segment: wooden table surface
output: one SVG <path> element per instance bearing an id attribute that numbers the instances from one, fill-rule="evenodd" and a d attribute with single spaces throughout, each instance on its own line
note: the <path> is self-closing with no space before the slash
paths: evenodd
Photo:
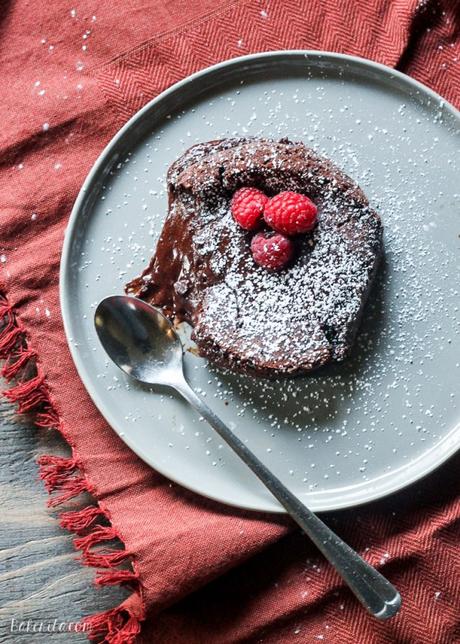
<path id="1" fill-rule="evenodd" d="M 45 453 L 69 454 L 68 448 L 56 431 L 37 429 L 31 421 L 15 415 L 13 407 L 3 400 L 0 404 L 0 593 L 0 642 L 9 642 L 33 644 L 41 642 L 88 642 L 85 633 L 53 632 L 29 632 L 35 623 L 36 630 L 42 622 L 45 629 L 48 624 L 79 621 L 83 616 L 111 608 L 119 603 L 128 593 L 118 587 L 98 589 L 93 584 L 94 570 L 80 564 L 72 542 L 73 535 L 60 527 L 56 518 L 56 511 L 48 509 L 46 505 L 48 495 L 38 477 L 37 454 Z M 28 631 L 17 631 L 19 623 L 31 620 Z"/>

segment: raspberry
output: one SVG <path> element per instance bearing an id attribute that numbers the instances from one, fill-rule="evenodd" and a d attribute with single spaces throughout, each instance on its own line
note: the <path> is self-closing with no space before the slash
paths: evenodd
<path id="1" fill-rule="evenodd" d="M 254 260 L 257 264 L 265 268 L 273 270 L 279 270 L 285 266 L 292 258 L 294 251 L 294 245 L 293 241 L 281 234 L 277 233 L 268 236 L 262 232 L 255 235 L 251 242 L 251 249 Z"/>
<path id="2" fill-rule="evenodd" d="M 315 226 L 317 215 L 317 208 L 313 202 L 307 197 L 299 193 L 291 191 L 286 191 L 278 194 L 269 200 L 264 209 L 264 219 L 269 226 L 278 232 L 288 235 L 293 235 L 310 231 Z"/>
<path id="3" fill-rule="evenodd" d="M 235 220 L 243 229 L 250 230 L 254 230 L 261 224 L 263 212 L 264 207 L 268 200 L 265 194 L 256 188 L 247 187 L 243 187 L 234 194 L 231 203 L 231 211 Z"/>

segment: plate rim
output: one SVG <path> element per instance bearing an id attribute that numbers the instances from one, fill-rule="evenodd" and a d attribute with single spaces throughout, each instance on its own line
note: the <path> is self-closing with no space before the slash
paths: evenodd
<path id="1" fill-rule="evenodd" d="M 112 429 L 135 454 L 151 467 L 170 480 L 193 492 L 229 507 L 259 512 L 282 514 L 287 513 L 274 498 L 263 499 L 257 504 L 228 501 L 179 480 L 157 464 L 153 465 L 151 460 L 144 450 L 137 448 L 126 434 L 122 436 L 116 430 L 116 419 L 94 388 L 92 379 L 87 376 L 78 348 L 71 343 L 71 327 L 72 321 L 71 308 L 67 298 L 68 268 L 72 245 L 79 223 L 81 212 L 93 183 L 97 181 L 109 158 L 113 158 L 116 148 L 133 126 L 158 104 L 162 102 L 170 95 L 200 78 L 217 71 L 246 63 L 251 64 L 261 60 L 279 57 L 313 59 L 327 59 L 333 63 L 347 62 L 366 69 L 370 68 L 391 81 L 396 79 L 438 102 L 460 123 L 460 112 L 444 98 L 420 82 L 401 72 L 385 65 L 365 58 L 321 50 L 300 50 L 296 49 L 255 53 L 226 60 L 204 68 L 178 81 L 152 99 L 132 116 L 115 134 L 97 157 L 85 179 L 75 201 L 66 227 L 61 254 L 59 277 L 59 297 L 61 314 L 67 344 L 79 377 L 93 403 Z M 454 455 L 460 446 L 460 422 L 452 428 L 439 443 L 406 465 L 373 479 L 372 485 L 383 478 L 393 477 L 394 483 L 375 491 L 371 491 L 367 496 L 340 502 L 324 502 L 315 512 L 326 512 L 353 508 L 384 498 L 409 486 L 427 476 Z M 414 470 L 414 464 L 426 460 L 433 451 L 438 451 L 438 458 L 429 460 L 425 468 Z M 332 490 L 315 492 L 315 496 L 330 495 Z M 403 471 L 409 473 L 404 480 L 400 480 Z M 366 482 L 360 485 L 368 487 L 370 483 Z"/>

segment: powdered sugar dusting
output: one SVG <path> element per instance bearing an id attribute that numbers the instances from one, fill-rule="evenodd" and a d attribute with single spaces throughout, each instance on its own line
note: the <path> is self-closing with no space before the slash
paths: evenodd
<path id="1" fill-rule="evenodd" d="M 333 166 L 300 144 L 252 139 L 241 139 L 194 146 L 170 170 L 171 189 L 176 196 L 164 230 L 158 257 L 132 292 L 163 306 L 174 315 L 180 312 L 183 297 L 195 330 L 195 338 L 202 352 L 219 363 L 269 374 L 309 371 L 332 360 L 341 360 L 349 350 L 380 254 L 380 223 L 357 186 Z M 232 193 L 247 182 L 273 194 L 284 189 L 294 189 L 314 196 L 319 209 L 318 224 L 313 233 L 298 237 L 298 252 L 293 265 L 278 273 L 272 273 L 256 265 L 249 250 L 250 236 L 238 226 L 231 216 L 229 202 Z M 174 268 L 165 259 L 174 256 Z M 180 305 L 175 303 L 175 292 L 180 295 Z M 184 235 L 191 238 L 184 247 Z"/>

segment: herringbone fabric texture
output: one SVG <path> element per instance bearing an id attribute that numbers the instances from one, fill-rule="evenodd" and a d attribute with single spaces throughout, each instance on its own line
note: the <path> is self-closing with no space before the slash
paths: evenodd
<path id="1" fill-rule="evenodd" d="M 444 97 L 455 104 L 460 94 L 460 80 L 457 35 L 459 2 L 425 3 L 414 0 L 379 0 L 369 3 L 360 3 L 341 0 L 335 3 L 325 3 L 320 0 L 299 3 L 294 0 L 272 3 L 269 13 L 263 9 L 264 4 L 258 1 L 233 3 L 228 7 L 192 24 L 145 43 L 127 54 L 122 55 L 101 70 L 98 76 L 111 103 L 126 120 L 150 99 L 175 82 L 196 71 L 220 61 L 249 53 L 285 49 L 322 49 L 365 57 L 399 69 L 434 88 L 442 88 Z M 428 67 L 425 52 L 430 51 L 430 62 Z M 414 33 L 414 25 L 419 29 Z"/>
<path id="2" fill-rule="evenodd" d="M 61 0 L 41 4 L 39 11 L 31 11 L 27 0 L 17 0 L 0 8 L 0 76 L 3 82 L 0 176 L 0 290 L 9 300 L 0 299 L 0 357 L 7 360 L 2 372 L 7 379 L 20 378 L 6 394 L 22 412 L 34 411 L 40 428 L 58 427 L 72 448 L 72 457 L 42 456 L 41 477 L 53 495 L 51 505 L 71 504 L 61 516 L 61 525 L 79 535 L 75 542 L 85 564 L 98 568 L 97 584 L 126 584 L 131 593 L 119 607 L 90 619 L 91 634 L 113 644 L 132 644 L 142 628 L 142 641 L 161 644 L 314 643 L 321 641 L 336 644 L 452 644 L 459 641 L 460 573 L 458 548 L 460 523 L 458 458 L 409 490 L 371 506 L 326 517 L 333 528 L 399 586 L 405 602 L 398 617 L 384 624 L 368 617 L 314 547 L 284 519 L 241 512 L 205 500 L 178 487 L 147 467 L 123 444 L 98 413 L 78 378 L 68 351 L 59 314 L 58 281 L 60 252 L 67 219 L 78 191 L 94 160 L 122 123 L 159 92 L 194 71 L 224 59 L 252 52 L 289 48 L 324 49 L 364 56 L 397 68 L 426 83 L 454 104 L 460 105 L 459 2 L 452 0 L 253 0 L 115 0 L 105 3 L 82 0 L 74 7 Z M 75 499 L 83 491 L 91 491 L 97 503 L 81 508 Z M 29 363 L 38 358 L 37 375 L 30 379 Z M 115 537 L 124 543 L 121 550 L 112 544 Z"/>

